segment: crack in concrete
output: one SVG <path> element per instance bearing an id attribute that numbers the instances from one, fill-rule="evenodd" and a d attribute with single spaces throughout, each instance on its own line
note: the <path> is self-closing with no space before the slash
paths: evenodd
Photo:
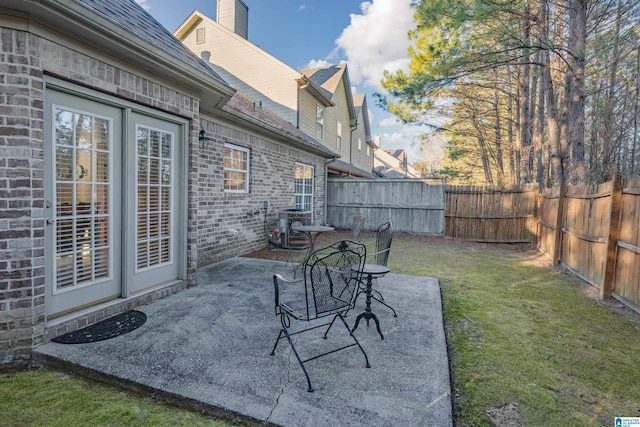
<path id="1" fill-rule="evenodd" d="M 291 364 L 292 362 L 291 357 L 293 353 L 293 349 L 290 344 L 289 349 L 286 380 L 279 393 L 276 398 L 275 402 L 264 421 L 264 425 L 268 425 L 270 423 L 270 419 L 273 414 L 279 403 L 279 400 L 284 394 L 285 389 L 288 387 L 291 381 L 290 372 L 291 374 Z M 294 346 L 297 341 L 298 337 L 296 337 L 294 341 Z"/>

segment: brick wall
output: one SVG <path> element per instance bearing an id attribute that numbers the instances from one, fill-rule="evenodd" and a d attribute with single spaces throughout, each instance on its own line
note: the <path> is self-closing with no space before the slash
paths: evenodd
<path id="1" fill-rule="evenodd" d="M 135 299 L 130 299 L 83 315 L 45 330 L 44 211 L 44 113 L 44 75 L 49 74 L 109 94 L 191 119 L 191 138 L 188 163 L 191 170 L 195 171 L 199 159 L 197 145 L 199 101 L 143 76 L 83 54 L 78 49 L 72 49 L 21 30 L 0 27 L 0 365 L 24 364 L 30 360 L 31 348 L 54 336 L 70 331 L 176 291 L 187 285 L 181 284 L 169 289 L 165 288 Z M 197 229 L 195 225 L 188 228 L 188 279 L 195 279 L 197 254 Z M 189 199 L 188 222 L 194 225 L 197 213 L 197 173 L 193 172 L 188 176 Z"/>
<path id="2" fill-rule="evenodd" d="M 294 164 L 299 162 L 315 166 L 315 174 L 314 223 L 324 223 L 324 164 L 322 158 L 282 145 L 276 141 L 257 136 L 215 121 L 202 119 L 201 124 L 210 139 L 208 146 L 201 154 L 199 161 L 198 220 L 198 265 L 204 265 L 234 256 L 241 255 L 265 247 L 267 233 L 271 232 L 276 225 L 278 211 L 295 207 L 294 188 Z M 225 142 L 250 149 L 250 193 L 225 193 L 223 187 L 223 155 Z M 270 205 L 265 216 L 264 201 L 269 201 Z M 256 216 L 247 214 L 254 209 L 260 210 Z"/>
<path id="3" fill-rule="evenodd" d="M 0 363 L 22 362 L 30 358 L 30 348 L 43 341 L 44 321 L 44 267 L 43 176 L 43 93 L 42 72 L 38 55 L 38 39 L 24 32 L 0 28 L 0 159 Z"/>

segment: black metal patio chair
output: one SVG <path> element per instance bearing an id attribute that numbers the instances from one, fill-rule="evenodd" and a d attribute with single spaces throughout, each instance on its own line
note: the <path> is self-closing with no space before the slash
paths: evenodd
<path id="1" fill-rule="evenodd" d="M 323 356 L 357 345 L 364 356 L 367 369 L 370 366 L 366 352 L 350 329 L 343 316 L 352 308 L 353 296 L 359 285 L 366 255 L 366 246 L 349 240 L 342 240 L 312 253 L 303 266 L 303 279 L 296 281 L 288 281 L 278 274 L 273 276 L 275 292 L 275 313 L 280 318 L 281 328 L 271 353 L 273 356 L 281 338 L 286 337 L 307 379 L 309 392 L 314 391 L 305 363 Z M 304 359 L 300 355 L 291 337 L 315 329 L 327 327 L 322 336 L 325 340 L 336 319 L 340 320 L 345 327 L 353 342 Z M 293 328 L 294 321 L 304 322 L 308 325 L 301 329 Z"/>
<path id="2" fill-rule="evenodd" d="M 393 229 L 392 224 L 390 221 L 380 225 L 377 229 L 375 243 L 375 252 L 367 254 L 366 263 L 387 266 L 391 248 L 391 244 L 393 239 Z M 378 290 L 372 289 L 373 294 L 371 298 L 393 311 L 394 317 L 398 317 L 395 309 L 385 302 L 384 298 Z M 366 291 L 366 285 L 361 279 L 359 288 L 355 298 L 354 299 L 354 306 L 358 296 Z"/>

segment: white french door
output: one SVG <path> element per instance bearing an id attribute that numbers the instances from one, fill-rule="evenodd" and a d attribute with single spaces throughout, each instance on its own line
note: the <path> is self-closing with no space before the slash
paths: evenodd
<path id="1" fill-rule="evenodd" d="M 178 209 L 185 197 L 177 188 L 182 182 L 181 125 L 127 109 L 48 89 L 47 94 L 45 145 L 45 303 L 47 316 L 53 317 L 138 292 L 179 278 L 185 252 L 181 245 L 184 233 L 178 223 L 185 220 Z"/>
<path id="2" fill-rule="evenodd" d="M 121 241 L 118 236 L 121 228 L 121 201 L 117 196 L 122 185 L 122 177 L 114 160 L 121 157 L 122 140 L 119 131 L 122 126 L 122 113 L 120 109 L 57 92 L 50 91 L 48 95 L 47 122 L 51 124 L 46 138 L 45 159 L 45 230 L 46 310 L 48 315 L 60 313 L 121 296 L 121 274 L 119 258 L 121 251 Z"/>
<path id="3" fill-rule="evenodd" d="M 178 216 L 180 192 L 176 190 L 180 181 L 176 174 L 179 169 L 180 152 L 177 143 L 180 127 L 175 124 L 133 112 L 131 116 L 133 124 L 129 130 L 129 140 L 136 142 L 130 145 L 133 170 L 131 174 L 132 178 L 127 185 L 128 205 L 132 207 L 127 213 L 127 223 L 135 226 L 126 237 L 127 259 L 131 261 L 127 264 L 128 292 L 134 293 L 149 287 L 176 279 L 179 274 L 180 263 L 177 258 L 179 241 Z"/>

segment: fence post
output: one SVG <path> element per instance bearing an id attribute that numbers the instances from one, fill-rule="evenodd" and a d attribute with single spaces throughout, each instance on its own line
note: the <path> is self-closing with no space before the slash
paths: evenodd
<path id="1" fill-rule="evenodd" d="M 557 214 L 555 227 L 554 240 L 554 248 L 553 252 L 552 265 L 556 266 L 559 264 L 561 256 L 562 238 L 562 231 L 564 219 L 564 204 L 566 188 L 566 184 L 561 184 L 559 191 L 558 204 Z"/>
<path id="2" fill-rule="evenodd" d="M 530 244 L 537 247 L 539 243 L 539 237 L 540 233 L 539 226 L 540 228 L 539 222 L 540 218 L 539 217 L 540 209 L 539 205 L 540 201 L 540 189 L 536 187 L 534 194 L 534 213 L 532 223 L 535 222 L 535 224 L 532 224 L 531 229 L 532 231 Z"/>
<path id="3" fill-rule="evenodd" d="M 604 282 L 600 290 L 600 299 L 602 299 L 610 297 L 613 289 L 614 281 L 615 268 L 617 253 L 618 234 L 620 223 L 620 215 L 622 192 L 622 180 L 620 175 L 616 175 L 613 181 L 613 185 L 611 201 L 610 222 L 607 244 L 606 262 L 605 267 Z"/>

